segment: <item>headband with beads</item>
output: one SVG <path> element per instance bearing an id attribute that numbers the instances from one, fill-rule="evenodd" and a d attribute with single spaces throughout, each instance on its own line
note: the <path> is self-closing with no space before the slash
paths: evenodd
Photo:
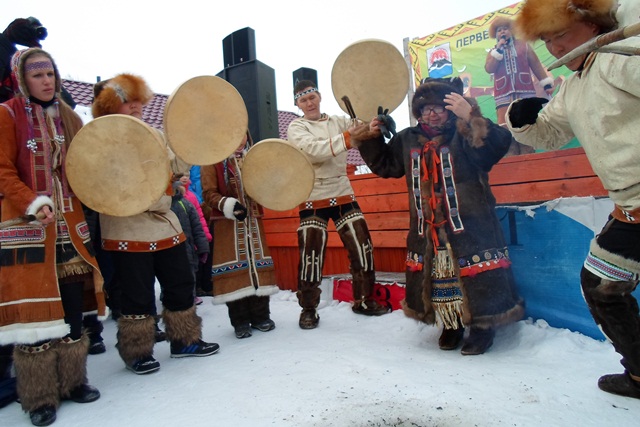
<path id="1" fill-rule="evenodd" d="M 300 92 L 297 93 L 294 97 L 294 101 L 300 98 L 301 97 L 314 92 L 318 92 L 318 89 L 314 87 L 307 90 Z"/>

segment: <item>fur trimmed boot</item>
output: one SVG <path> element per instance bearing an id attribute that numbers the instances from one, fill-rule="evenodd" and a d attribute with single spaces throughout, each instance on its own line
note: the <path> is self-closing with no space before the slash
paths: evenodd
<path id="1" fill-rule="evenodd" d="M 495 330 L 491 328 L 487 329 L 484 329 L 472 326 L 468 337 L 464 341 L 461 351 L 461 355 L 479 355 L 485 353 L 492 345 L 495 334 Z"/>
<path id="2" fill-rule="evenodd" d="M 137 374 L 146 374 L 156 371 L 160 368 L 160 364 L 153 358 L 153 349 L 155 342 L 155 320 L 153 316 L 149 315 L 122 315 L 118 320 L 117 345 L 117 349 L 127 368 Z"/>
<path id="3" fill-rule="evenodd" d="M 464 329 L 461 325 L 456 329 L 450 329 L 445 327 L 442 332 L 441 336 L 439 338 L 439 348 L 442 350 L 453 350 L 457 348 L 462 340 L 464 333 Z"/>
<path id="4" fill-rule="evenodd" d="M 299 323 L 300 329 L 313 329 L 318 326 L 320 317 L 319 316 L 317 310 L 320 300 L 321 291 L 319 287 L 319 283 L 304 281 L 300 281 L 298 284 L 298 289 L 296 293 L 299 304 L 303 309 L 300 315 Z"/>
<path id="5" fill-rule="evenodd" d="M 390 312 L 389 308 L 380 304 L 373 298 L 375 278 L 375 272 L 371 271 L 352 271 L 352 285 L 354 304 L 353 302 L 352 311 L 357 314 L 373 316 L 378 316 L 386 314 Z"/>
<path id="6" fill-rule="evenodd" d="M 300 314 L 299 323 L 299 327 L 302 329 L 314 329 L 318 326 L 320 318 L 315 308 L 309 308 L 311 309 L 304 308 Z"/>
<path id="7" fill-rule="evenodd" d="M 86 365 L 90 339 L 87 335 L 83 335 L 79 340 L 74 340 L 68 337 L 63 339 L 56 345 L 55 350 L 58 354 L 57 366 L 59 382 L 59 391 L 61 399 L 71 400 L 78 403 L 87 403 L 95 401 L 100 397 L 99 391 L 95 388 L 87 384 L 87 372 Z"/>
<path id="8" fill-rule="evenodd" d="M 165 309 L 163 312 L 163 317 L 167 338 L 170 342 L 170 357 L 174 358 L 189 357 L 200 357 L 212 355 L 219 351 L 219 345 L 216 343 L 209 343 L 205 342 L 201 339 L 202 323 L 202 319 L 197 315 L 195 305 L 188 309 L 181 311 L 172 311 Z"/>
<path id="9" fill-rule="evenodd" d="M 251 316 L 251 328 L 256 329 L 262 332 L 267 332 L 275 329 L 275 322 L 270 317 L 270 296 L 250 296 L 248 299 Z"/>
<path id="10" fill-rule="evenodd" d="M 29 412 L 32 424 L 38 426 L 44 426 L 49 425 L 55 421 L 60 399 L 58 385 L 57 352 L 53 350 L 54 344 L 50 341 L 36 346 L 16 345 L 13 354 L 13 358 L 17 382 L 17 391 L 22 408 L 25 412 Z"/>
<path id="11" fill-rule="evenodd" d="M 625 373 L 619 374 L 610 374 L 600 377 L 598 381 L 598 387 L 603 391 L 610 393 L 633 398 L 640 399 L 640 377 L 631 376 L 626 370 Z"/>
<path id="12" fill-rule="evenodd" d="M 231 324 L 234 328 L 236 338 L 241 339 L 248 338 L 252 336 L 250 321 L 251 320 L 250 303 L 252 296 L 249 296 L 235 301 L 228 301 L 226 304 L 228 309 L 228 313 Z"/>

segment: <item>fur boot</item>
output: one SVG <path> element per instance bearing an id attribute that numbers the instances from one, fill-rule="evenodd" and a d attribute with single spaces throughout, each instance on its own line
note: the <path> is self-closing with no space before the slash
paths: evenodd
<path id="1" fill-rule="evenodd" d="M 87 371 L 86 366 L 89 343 L 89 339 L 87 335 L 83 334 L 80 340 L 75 341 L 68 338 L 63 339 L 56 345 L 55 350 L 58 354 L 57 363 L 60 397 L 64 399 L 68 398 L 73 390 L 87 382 Z"/>
<path id="2" fill-rule="evenodd" d="M 153 355 L 153 349 L 155 342 L 155 321 L 153 316 L 145 315 L 136 316 L 134 315 L 122 315 L 118 320 L 118 329 L 117 336 L 118 340 L 117 347 L 120 355 L 127 366 L 131 366 L 136 361 Z"/>
<path id="3" fill-rule="evenodd" d="M 298 300 L 300 306 L 304 309 L 315 310 L 318 306 L 320 301 L 321 291 L 319 287 L 319 283 L 314 282 L 300 281 L 298 285 L 298 289 L 296 293 Z"/>
<path id="4" fill-rule="evenodd" d="M 202 319 L 197 315 L 195 305 L 190 308 L 182 311 L 172 311 L 165 309 L 163 311 L 163 319 L 168 340 L 173 343 L 180 343 L 183 345 L 190 345 L 198 342 L 202 336 Z"/>
<path id="5" fill-rule="evenodd" d="M 25 412 L 31 412 L 46 406 L 57 408 L 60 400 L 59 396 L 57 362 L 58 355 L 51 342 L 36 346 L 16 345 L 13 354 L 13 358 L 17 382 L 17 390 L 22 408 Z"/>

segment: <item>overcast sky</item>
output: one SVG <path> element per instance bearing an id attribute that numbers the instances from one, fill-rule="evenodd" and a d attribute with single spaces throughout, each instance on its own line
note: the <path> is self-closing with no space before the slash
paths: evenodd
<path id="1" fill-rule="evenodd" d="M 399 0 L 381 2 L 350 0 L 290 1 L 231 0 L 211 1 L 180 0 L 173 2 L 134 0 L 112 0 L 105 2 L 70 0 L 59 2 L 48 0 L 1 0 L 3 14 L 0 18 L 0 31 L 14 19 L 33 16 L 39 19 L 50 33 L 42 46 L 54 56 L 63 78 L 95 83 L 97 75 L 104 79 L 121 72 L 132 72 L 143 76 L 156 93 L 170 95 L 182 82 L 199 75 L 215 75 L 224 68 L 222 40 L 230 34 L 248 26 L 255 31 L 257 59 L 275 70 L 278 110 L 299 112 L 292 99 L 293 71 L 303 67 L 317 70 L 320 90 L 323 95 L 323 111 L 332 114 L 343 114 L 331 91 L 331 70 L 338 55 L 349 45 L 363 39 L 381 39 L 392 43 L 404 54 L 403 40 L 425 36 L 518 2 L 509 0 L 457 0 L 453 2 Z M 408 109 L 405 101 L 393 115 L 401 128 L 408 125 Z"/>

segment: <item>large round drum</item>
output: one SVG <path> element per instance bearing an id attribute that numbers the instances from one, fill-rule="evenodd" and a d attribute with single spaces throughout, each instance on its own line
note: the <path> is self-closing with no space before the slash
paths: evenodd
<path id="1" fill-rule="evenodd" d="M 116 216 L 131 216 L 145 211 L 163 195 L 169 183 L 171 172 L 167 149 L 160 132 L 150 127 L 140 120 L 127 115 L 115 114 L 97 118 L 82 127 L 69 146 L 65 163 L 67 179 L 74 193 L 88 207 L 101 213 Z"/>
<path id="2" fill-rule="evenodd" d="M 409 89 L 410 79 L 409 68 L 402 54 L 390 43 L 382 40 L 372 39 L 366 39 L 352 44 L 343 50 L 334 63 L 331 75 L 332 88 L 335 99 L 345 113 L 349 113 L 342 98 L 347 95 L 358 118 L 368 121 L 376 115 L 380 105 L 391 112 L 396 109 L 407 95 Z"/>
<path id="3" fill-rule="evenodd" d="M 242 97 L 234 87 L 225 80 L 216 76 L 198 76 L 184 82 L 171 94 L 166 103 L 164 114 L 164 129 L 169 145 L 176 155 L 189 164 L 198 165 L 206 165 L 218 163 L 230 156 L 240 144 L 246 133 L 248 126 L 248 113 Z"/>
<path id="4" fill-rule="evenodd" d="M 262 140 L 250 148 L 245 157 L 242 168 L 242 182 L 246 193 L 259 204 L 271 210 L 282 211 L 293 209 L 308 199 L 314 186 L 315 175 L 312 164 L 304 153 L 287 141 L 275 138 Z"/>

